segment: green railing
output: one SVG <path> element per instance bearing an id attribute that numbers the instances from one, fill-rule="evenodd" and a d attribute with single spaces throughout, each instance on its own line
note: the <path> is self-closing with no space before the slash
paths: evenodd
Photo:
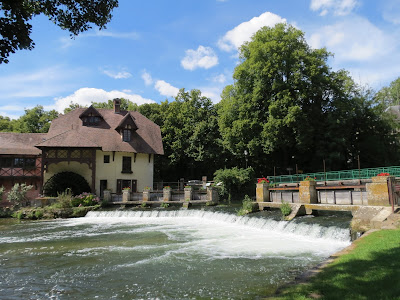
<path id="1" fill-rule="evenodd" d="M 298 174 L 290 175 L 272 176 L 268 176 L 271 183 L 294 183 L 302 181 L 307 177 L 315 178 L 316 181 L 326 181 L 343 180 L 366 179 L 376 176 L 381 173 L 389 173 L 391 176 L 400 177 L 400 166 L 393 166 L 389 167 L 385 167 L 362 169 L 358 169 L 339 171 L 320 172 L 316 173 Z"/>

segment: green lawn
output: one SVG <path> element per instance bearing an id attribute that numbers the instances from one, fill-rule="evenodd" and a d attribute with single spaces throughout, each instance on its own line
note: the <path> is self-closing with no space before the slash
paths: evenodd
<path id="1" fill-rule="evenodd" d="M 383 299 L 400 299 L 400 229 L 396 230 L 383 230 L 374 232 L 355 242 L 355 247 L 351 252 L 340 257 L 331 264 L 326 267 L 306 284 L 301 284 L 285 288 L 276 299 Z"/>

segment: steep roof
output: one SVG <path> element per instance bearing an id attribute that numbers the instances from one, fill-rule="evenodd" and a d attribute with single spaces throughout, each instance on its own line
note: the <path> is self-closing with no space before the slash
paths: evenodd
<path id="1" fill-rule="evenodd" d="M 37 144 L 38 148 L 47 147 L 98 147 L 105 151 L 163 154 L 163 148 L 160 127 L 153 122 L 142 115 L 138 112 L 121 111 L 120 113 L 115 113 L 114 110 L 102 109 L 97 110 L 103 118 L 97 126 L 83 126 L 82 120 L 79 118 L 87 108 L 78 108 L 52 121 L 50 128 L 45 141 Z M 132 118 L 137 125 L 138 129 L 132 133 L 132 138 L 130 142 L 126 142 L 122 141 L 120 133 L 114 130 L 120 125 L 124 118 Z"/>
<path id="2" fill-rule="evenodd" d="M 27 155 L 37 155 L 41 154 L 41 150 L 40 150 L 34 146 L 41 142 L 45 139 L 46 135 L 45 133 L 0 133 L 0 154 Z"/>

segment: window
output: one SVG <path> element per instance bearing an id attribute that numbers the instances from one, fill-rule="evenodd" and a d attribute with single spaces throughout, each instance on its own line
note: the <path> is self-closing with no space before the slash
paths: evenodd
<path id="1" fill-rule="evenodd" d="M 24 159 L 22 158 L 14 158 L 14 168 L 22 168 L 24 165 Z"/>
<path id="2" fill-rule="evenodd" d="M 1 168 L 11 168 L 12 166 L 12 158 L 8 157 L 3 157 L 5 158 L 1 158 L 0 164 L 1 162 Z"/>
<path id="3" fill-rule="evenodd" d="M 94 113 L 89 113 L 89 115 L 82 118 L 83 124 L 84 125 L 98 125 L 100 121 L 100 117 L 93 114 Z"/>
<path id="4" fill-rule="evenodd" d="M 131 130 L 129 129 L 124 129 L 123 132 L 123 141 L 126 142 L 127 142 L 131 141 Z"/>
<path id="5" fill-rule="evenodd" d="M 131 157 L 128 157 L 124 156 L 123 158 L 122 167 L 122 173 L 132 173 L 131 166 Z"/>
<path id="6" fill-rule="evenodd" d="M 26 158 L 25 161 L 25 169 L 34 169 L 36 167 L 35 162 L 36 164 L 36 159 L 34 158 Z"/>
<path id="7" fill-rule="evenodd" d="M 110 155 L 104 155 L 104 163 L 109 163 L 110 161 Z"/>

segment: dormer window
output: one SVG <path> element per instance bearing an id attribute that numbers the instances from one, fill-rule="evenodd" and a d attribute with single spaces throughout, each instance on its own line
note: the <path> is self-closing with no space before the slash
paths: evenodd
<path id="1" fill-rule="evenodd" d="M 134 117 L 129 113 L 125 115 L 125 116 L 121 121 L 119 125 L 114 129 L 119 132 L 123 141 L 126 142 L 131 142 L 135 131 L 138 129 L 137 125 L 136 125 Z"/>
<path id="2" fill-rule="evenodd" d="M 88 113 L 90 114 L 86 117 L 84 117 L 82 118 L 83 122 L 83 125 L 98 125 L 100 121 L 100 118 L 92 113 Z"/>
<path id="3" fill-rule="evenodd" d="M 132 126 L 130 125 L 126 125 L 124 129 L 122 131 L 122 138 L 124 142 L 130 142 L 131 140 L 132 130 Z"/>
<path id="4" fill-rule="evenodd" d="M 85 110 L 79 117 L 81 118 L 84 127 L 85 126 L 98 126 L 103 118 L 101 114 L 92 106 L 91 106 Z"/>

